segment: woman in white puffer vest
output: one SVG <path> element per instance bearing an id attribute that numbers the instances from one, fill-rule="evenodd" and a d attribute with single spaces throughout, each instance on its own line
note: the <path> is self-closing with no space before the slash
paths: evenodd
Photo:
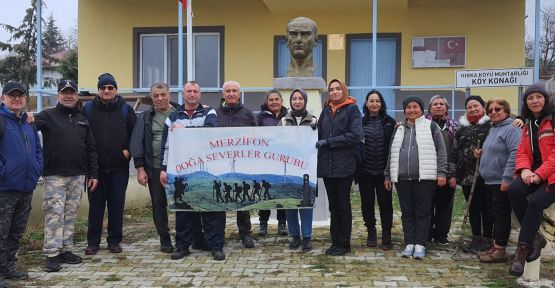
<path id="1" fill-rule="evenodd" d="M 384 184 L 386 189 L 391 190 L 394 182 L 398 195 L 402 213 L 402 220 L 405 248 L 402 253 L 402 257 L 420 259 L 426 256 L 425 244 L 427 242 L 431 220 L 431 210 L 434 192 L 438 186 L 446 185 L 447 155 L 445 144 L 439 126 L 423 116 L 423 102 L 419 97 L 410 96 L 403 101 L 404 112 L 406 119 L 398 126 L 394 132 L 387 166 L 384 172 L 385 180 Z"/>

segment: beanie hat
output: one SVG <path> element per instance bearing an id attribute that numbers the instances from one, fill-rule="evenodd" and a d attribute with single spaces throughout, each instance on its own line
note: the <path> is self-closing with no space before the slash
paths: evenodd
<path id="1" fill-rule="evenodd" d="M 546 100 L 549 99 L 549 95 L 545 88 L 544 84 L 537 82 L 539 83 L 534 83 L 534 84 L 530 86 L 524 91 L 522 99 L 525 105 L 527 97 L 532 93 L 536 92 L 542 94 Z"/>
<path id="2" fill-rule="evenodd" d="M 98 77 L 98 81 L 97 88 L 99 88 L 106 85 L 113 85 L 116 89 L 118 88 L 114 76 L 109 73 L 103 73 Z"/>
<path id="3" fill-rule="evenodd" d="M 422 112 L 424 112 L 424 108 L 423 110 L 424 105 L 423 101 L 418 97 L 414 96 L 410 96 L 403 100 L 403 110 L 405 110 L 407 105 L 411 102 L 415 102 L 419 105 Z"/>
<path id="4" fill-rule="evenodd" d="M 482 96 L 476 95 L 471 95 L 465 99 L 465 105 L 464 107 L 466 108 L 468 102 L 472 100 L 474 100 L 480 103 L 482 107 L 485 107 L 485 101 L 480 97 Z"/>

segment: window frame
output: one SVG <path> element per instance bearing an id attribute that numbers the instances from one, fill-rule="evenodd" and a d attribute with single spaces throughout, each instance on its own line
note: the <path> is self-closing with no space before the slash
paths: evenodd
<path id="1" fill-rule="evenodd" d="M 133 63 L 132 67 L 133 71 L 133 86 L 142 89 L 142 39 L 146 36 L 164 36 L 164 78 L 167 83 L 171 82 L 169 71 L 168 59 L 169 55 L 169 36 L 178 36 L 178 31 L 177 27 L 133 27 Z M 205 34 L 203 35 L 218 34 L 219 36 L 219 47 L 218 58 L 219 64 L 218 83 L 218 87 L 208 87 L 211 88 L 219 88 L 223 83 L 225 67 L 225 26 L 202 26 L 200 27 L 193 27 L 193 36 Z M 193 60 L 195 56 L 194 41 L 193 43 Z M 195 68 L 193 65 L 193 73 L 195 73 Z M 186 44 L 184 41 L 184 47 L 186 50 Z"/>

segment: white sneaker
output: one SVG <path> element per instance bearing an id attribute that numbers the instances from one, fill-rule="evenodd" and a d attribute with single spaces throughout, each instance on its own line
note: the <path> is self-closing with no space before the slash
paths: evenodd
<path id="1" fill-rule="evenodd" d="M 416 244 L 415 247 L 413 255 L 414 259 L 421 259 L 425 257 L 426 253 L 426 248 L 424 246 Z"/>
<path id="2" fill-rule="evenodd" d="M 412 257 L 415 249 L 415 245 L 413 244 L 407 244 L 405 248 L 402 253 L 402 257 L 407 258 L 408 258 Z"/>

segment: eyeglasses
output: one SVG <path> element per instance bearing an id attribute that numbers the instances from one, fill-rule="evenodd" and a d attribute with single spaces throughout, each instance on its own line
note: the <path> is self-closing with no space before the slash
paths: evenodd
<path id="1" fill-rule="evenodd" d="M 18 94 L 12 95 L 8 94 L 7 96 L 12 99 L 16 99 L 18 98 L 20 99 L 25 98 L 25 94 Z"/>
<path id="2" fill-rule="evenodd" d="M 498 113 L 503 109 L 500 107 L 497 107 L 493 108 L 489 108 L 488 110 L 488 114 L 490 114 L 494 112 L 497 113 Z"/>
<path id="3" fill-rule="evenodd" d="M 115 87 L 111 85 L 104 85 L 106 86 L 102 86 L 98 89 L 101 91 L 105 91 L 106 90 L 111 91 L 115 89 Z"/>

